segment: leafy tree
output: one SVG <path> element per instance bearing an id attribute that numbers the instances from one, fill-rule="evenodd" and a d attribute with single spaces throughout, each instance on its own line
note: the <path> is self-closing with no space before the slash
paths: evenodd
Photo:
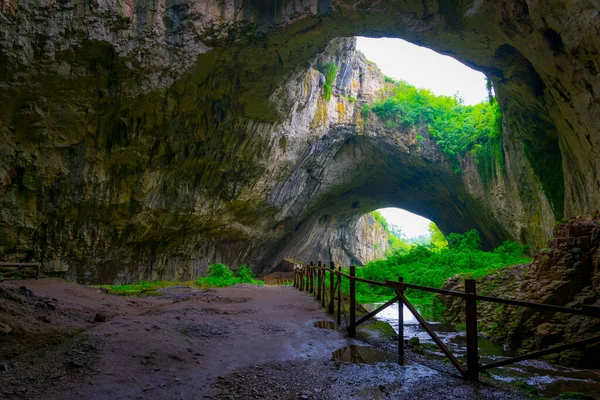
<path id="1" fill-rule="evenodd" d="M 447 236 L 447 239 L 449 248 L 454 249 L 461 251 L 466 250 L 481 250 L 481 239 L 479 233 L 476 229 L 472 229 L 462 234 L 456 233 L 452 233 Z"/>

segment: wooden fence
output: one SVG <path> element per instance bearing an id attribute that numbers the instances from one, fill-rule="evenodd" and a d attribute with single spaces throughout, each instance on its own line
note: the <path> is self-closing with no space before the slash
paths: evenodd
<path id="1" fill-rule="evenodd" d="M 294 287 L 314 294 L 317 300 L 333 315 L 337 308 L 337 322 L 340 326 L 343 314 L 347 331 L 350 337 L 355 337 L 357 326 L 371 318 L 394 303 L 398 302 L 398 354 L 400 363 L 404 363 L 404 338 L 403 305 L 407 308 L 444 354 L 464 378 L 478 381 L 480 371 L 498 367 L 594 343 L 600 342 L 600 336 L 596 336 L 574 342 L 536 351 L 484 365 L 479 364 L 477 316 L 477 301 L 481 301 L 526 307 L 541 311 L 558 312 L 588 317 L 600 318 L 600 307 L 588 306 L 584 305 L 579 309 L 487 296 L 478 295 L 476 291 L 476 281 L 471 279 L 465 280 L 465 291 L 461 292 L 416 285 L 403 282 L 403 278 L 399 276 L 398 281 L 377 281 L 356 277 L 356 267 L 350 266 L 348 274 L 343 273 L 341 267 L 336 268 L 333 262 L 327 267 L 320 262 L 316 265 L 312 262 L 307 266 L 294 268 Z M 466 367 L 454 356 L 405 296 L 406 289 L 411 289 L 458 297 L 465 299 L 466 342 L 467 350 Z M 394 290 L 395 296 L 375 310 L 356 321 L 356 281 L 373 285 L 387 287 Z M 343 278 L 349 279 L 349 310 L 347 314 L 341 287 Z M 327 287 L 327 274 L 329 274 L 329 287 Z"/>
<path id="2" fill-rule="evenodd" d="M 294 281 L 294 272 L 274 272 L 263 277 L 264 283 L 268 285 L 279 285 L 292 284 Z"/>
<path id="3" fill-rule="evenodd" d="M 0 262 L 0 278 L 13 278 L 17 277 L 26 278 L 33 278 L 38 279 L 40 271 L 40 263 L 22 263 L 4 262 Z"/>

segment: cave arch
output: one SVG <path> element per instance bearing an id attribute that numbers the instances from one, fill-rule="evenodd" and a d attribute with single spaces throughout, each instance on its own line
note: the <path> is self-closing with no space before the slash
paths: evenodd
<path id="1" fill-rule="evenodd" d="M 484 189 L 465 179 L 453 186 L 459 194 L 447 224 L 446 230 L 467 210 L 489 226 L 483 235 L 489 243 L 505 235 L 541 247 L 556 219 L 600 207 L 600 101 L 597 8 L 581 0 L 560 6 L 519 1 L 443 2 L 433 1 L 380 1 L 354 3 L 343 0 L 287 0 L 270 7 L 258 0 L 235 2 L 209 1 L 158 2 L 155 10 L 100 1 L 97 6 L 48 8 L 29 2 L 10 2 L 2 7 L 0 55 L 0 138 L 0 205 L 5 212 L 0 218 L 0 255 L 4 258 L 42 260 L 48 269 L 64 270 L 81 281 L 120 281 L 155 275 L 174 277 L 194 276 L 213 261 L 266 266 L 282 243 L 293 240 L 324 213 L 312 212 L 312 201 L 326 208 L 336 206 L 334 185 L 328 195 L 315 193 L 315 183 L 309 180 L 297 196 L 308 206 L 300 212 L 279 190 L 320 145 L 327 146 L 329 138 L 350 140 L 347 148 L 373 153 L 377 147 L 368 134 L 327 119 L 313 123 L 318 104 L 319 73 L 307 70 L 318 57 L 334 58 L 348 46 L 341 41 L 328 46 L 334 38 L 359 35 L 399 37 L 451 56 L 485 73 L 493 82 L 505 117 L 504 150 L 508 160 L 505 178 Z M 341 191 L 337 196 L 362 206 L 369 200 Z M 402 205 L 397 197 L 377 196 L 380 205 Z M 481 199 L 494 199 L 495 206 L 480 211 Z M 372 177 L 394 167 L 374 166 Z M 449 198 L 441 184 L 438 198 Z M 444 177 L 443 165 L 432 169 Z M 22 30 L 22 26 L 36 26 L 35 31 Z M 377 192 L 365 183 L 361 190 Z M 460 195 L 463 186 L 470 196 Z M 422 199 L 433 204 L 434 197 Z"/>

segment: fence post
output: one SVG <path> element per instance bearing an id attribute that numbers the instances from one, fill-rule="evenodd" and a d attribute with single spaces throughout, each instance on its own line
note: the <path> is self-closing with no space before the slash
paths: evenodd
<path id="1" fill-rule="evenodd" d="M 356 329 L 355 325 L 356 319 L 356 282 L 354 279 L 350 279 L 349 285 L 350 285 L 349 293 L 350 299 L 349 303 L 350 311 L 349 309 L 350 319 L 350 325 L 348 328 L 348 333 L 350 337 L 354 338 L 356 335 Z M 349 274 L 351 278 L 355 278 L 355 266 L 349 266 Z"/>
<path id="2" fill-rule="evenodd" d="M 307 274 L 308 282 L 308 292 L 312 294 L 313 289 L 312 274 L 313 262 L 311 261 L 309 266 L 308 269 L 308 276 Z"/>
<path id="3" fill-rule="evenodd" d="M 337 310 L 337 322 L 338 326 L 341 325 L 341 298 L 342 294 L 341 287 L 341 283 L 342 279 L 341 274 L 338 274 L 337 278 L 338 286 L 337 301 L 338 305 Z M 338 268 L 338 272 L 341 273 L 342 268 L 340 265 Z"/>
<path id="4" fill-rule="evenodd" d="M 321 291 L 321 303 L 322 307 L 325 307 L 326 289 L 326 274 L 324 270 L 320 270 L 322 282 Z M 324 267 L 325 265 L 326 264 L 321 264 L 321 262 L 319 262 L 319 267 Z"/>
<path id="5" fill-rule="evenodd" d="M 304 276 L 303 282 L 304 286 L 304 291 L 308 291 L 309 289 L 309 272 L 310 264 L 307 264 L 307 265 L 303 272 Z"/>
<path id="6" fill-rule="evenodd" d="M 403 334 L 404 330 L 403 311 L 404 304 L 401 298 L 398 298 L 398 352 L 399 362 L 402 366 L 404 363 L 404 343 Z M 403 277 L 398 277 L 398 282 L 403 284 Z M 403 294 L 404 290 L 400 289 L 399 291 Z"/>
<path id="7" fill-rule="evenodd" d="M 321 272 L 320 268 L 321 264 L 321 261 L 319 261 L 318 264 L 318 268 L 316 272 L 317 280 L 317 282 L 316 297 L 319 302 L 321 298 L 321 280 L 322 282 L 321 276 Z"/>
<path id="8" fill-rule="evenodd" d="M 329 310 L 328 310 L 330 314 L 334 314 L 334 281 L 335 277 L 334 276 L 334 272 L 335 266 L 333 261 L 331 261 L 330 264 L 330 270 L 329 274 L 330 280 L 330 295 Z"/>
<path id="9" fill-rule="evenodd" d="M 465 297 L 466 307 L 466 333 L 467 355 L 467 372 L 471 380 L 479 380 L 479 376 L 478 343 L 476 298 L 475 300 L 474 296 L 476 293 L 476 281 L 472 279 L 465 279 L 465 293 L 470 295 Z"/>

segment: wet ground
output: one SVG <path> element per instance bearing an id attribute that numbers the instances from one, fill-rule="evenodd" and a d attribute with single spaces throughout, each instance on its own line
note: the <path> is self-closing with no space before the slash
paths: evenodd
<path id="1" fill-rule="evenodd" d="M 556 366 L 542 360 L 528 360 L 514 364 L 489 370 L 492 377 L 500 381 L 509 382 L 524 382 L 536 389 L 539 394 L 546 397 L 557 396 L 565 392 L 581 392 L 600 399 L 600 370 L 571 368 Z M 466 345 L 464 332 L 457 332 L 453 326 L 432 322 L 430 324 L 435 332 L 459 359 L 466 360 Z M 515 355 L 490 339 L 480 336 L 478 341 L 481 364 L 487 364 L 505 359 Z M 404 308 L 403 312 L 405 340 L 416 337 L 423 343 L 434 344 L 429 335 L 423 330 L 407 308 Z M 378 314 L 378 319 L 389 323 L 398 332 L 398 307 L 396 303 Z M 445 356 L 439 351 L 425 350 L 430 354 L 442 360 Z M 365 306 L 370 312 L 381 304 L 369 304 Z"/>
<path id="2" fill-rule="evenodd" d="M 140 299 L 111 296 L 97 289 L 53 280 L 1 282 L 0 321 L 11 326 L 14 332 L 0 336 L 0 398 L 51 399 L 250 399 L 372 399 L 376 398 L 421 399 L 524 399 L 517 390 L 498 382 L 475 384 L 466 382 L 444 363 L 408 355 L 407 366 L 397 365 L 393 352 L 385 352 L 363 339 L 349 339 L 341 329 L 330 329 L 332 320 L 312 297 L 291 287 L 260 287 L 245 285 L 215 290 L 203 290 L 184 287 L 166 289 L 161 297 Z M 62 340 L 50 342 L 28 340 L 61 328 Z M 21 284 L 33 292 L 31 296 L 18 294 Z M 42 307 L 45 298 L 52 299 L 53 307 Z M 106 317 L 96 322 L 98 312 Z"/>

